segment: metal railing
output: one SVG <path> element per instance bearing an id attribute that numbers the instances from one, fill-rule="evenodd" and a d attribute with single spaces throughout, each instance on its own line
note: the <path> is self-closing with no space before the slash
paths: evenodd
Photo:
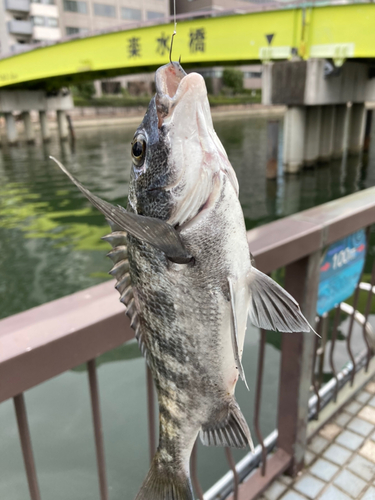
<path id="1" fill-rule="evenodd" d="M 327 316 L 320 318 L 317 327 L 322 334 L 321 340 L 311 333 L 283 334 L 282 338 L 277 429 L 264 439 L 260 429 L 261 394 L 265 355 L 266 332 L 260 332 L 257 378 L 255 396 L 254 425 L 259 443 L 254 454 L 248 454 L 236 465 L 230 449 L 225 449 L 229 469 L 227 474 L 204 495 L 205 500 L 224 498 L 229 494 L 231 499 L 246 500 L 256 499 L 276 477 L 285 471 L 293 475 L 302 467 L 307 440 L 343 403 L 340 389 L 352 385 L 352 392 L 345 390 L 347 399 L 375 370 L 372 361 L 372 351 L 368 341 L 371 332 L 368 317 L 370 312 L 372 295 L 375 291 L 375 265 L 370 283 L 362 283 L 357 287 L 352 306 L 341 304 L 336 308 L 333 330 L 328 334 Z M 98 476 L 101 500 L 108 500 L 108 492 L 95 358 L 133 338 L 134 334 L 111 281 L 4 319 L 0 321 L 0 402 L 13 398 L 31 500 L 40 500 L 40 496 L 23 392 L 40 383 L 83 363 L 87 363 L 96 449 Z M 321 252 L 328 245 L 362 228 L 367 228 L 375 223 L 375 188 L 371 188 L 248 231 L 248 242 L 259 269 L 268 274 L 285 266 L 285 287 L 299 302 L 305 315 L 311 324 L 315 324 L 317 292 Z M 350 318 L 346 342 L 350 361 L 340 372 L 336 371 L 333 360 L 340 311 Z M 154 453 L 156 442 L 153 383 L 149 370 L 147 376 L 150 457 Z M 356 322 L 361 325 L 366 348 L 364 353 L 353 354 L 351 342 L 353 326 Z M 197 478 L 197 459 L 195 446 L 192 456 L 191 471 L 193 485 L 198 498 L 203 500 L 203 493 Z M 329 356 L 333 377 L 325 386 L 322 382 L 322 360 Z M 364 314 L 356 311 L 360 290 L 368 294 Z M 327 342 L 329 334 L 331 343 L 328 349 Z"/>

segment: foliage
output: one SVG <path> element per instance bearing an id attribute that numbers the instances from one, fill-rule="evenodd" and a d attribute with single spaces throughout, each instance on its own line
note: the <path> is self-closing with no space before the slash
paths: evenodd
<path id="1" fill-rule="evenodd" d="M 130 96 L 125 94 L 123 95 L 109 96 L 105 96 L 92 99 L 92 100 L 84 98 L 80 96 L 74 96 L 74 105 L 78 107 L 86 106 L 91 107 L 91 106 L 104 107 L 136 107 L 140 106 L 147 107 L 150 100 L 150 96 Z"/>
<path id="2" fill-rule="evenodd" d="M 243 89 L 243 75 L 242 71 L 231 68 L 225 68 L 223 72 L 223 86 L 233 90 L 235 94 L 241 93 Z"/>
<path id="3" fill-rule="evenodd" d="M 93 82 L 91 81 L 87 81 L 89 82 L 83 82 L 78 84 L 72 89 L 73 93 L 73 96 L 82 98 L 83 99 L 91 100 L 94 97 L 95 93 L 95 87 Z"/>
<path id="4" fill-rule="evenodd" d="M 123 95 L 113 96 L 104 96 L 99 98 L 87 99 L 83 98 L 80 96 L 74 96 L 74 105 L 78 107 L 86 106 L 91 107 L 91 106 L 104 107 L 147 107 L 150 100 L 150 96 L 135 96 L 127 95 L 124 91 Z M 224 105 L 249 104 L 261 103 L 261 96 L 260 91 L 252 92 L 244 91 L 242 95 L 230 96 L 221 95 L 215 96 L 209 94 L 209 102 L 212 107 Z"/>
<path id="5" fill-rule="evenodd" d="M 235 96 L 230 96 L 220 95 L 216 96 L 210 95 L 208 96 L 211 107 L 226 105 L 252 104 L 259 103 L 261 102 L 260 92 L 254 96 L 250 94 Z"/>

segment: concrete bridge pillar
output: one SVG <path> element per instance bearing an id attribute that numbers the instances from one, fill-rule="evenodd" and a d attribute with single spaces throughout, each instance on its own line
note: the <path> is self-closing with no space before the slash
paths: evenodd
<path id="1" fill-rule="evenodd" d="M 65 112 L 64 110 L 57 110 L 57 119 L 59 136 L 60 140 L 67 140 L 68 138 L 68 124 Z"/>
<path id="2" fill-rule="evenodd" d="M 322 111 L 321 106 L 306 106 L 305 144 L 304 155 L 304 164 L 307 166 L 312 166 L 318 161 L 320 150 L 321 126 L 321 119 Z"/>
<path id="3" fill-rule="evenodd" d="M 341 158 L 343 154 L 344 150 L 345 131 L 348 118 L 349 109 L 346 103 L 341 105 L 336 105 L 335 116 L 335 125 L 333 141 L 333 147 L 332 156 L 337 159 Z"/>
<path id="4" fill-rule="evenodd" d="M 6 124 L 7 138 L 9 144 L 12 145 L 16 144 L 18 141 L 18 132 L 16 126 L 16 122 L 13 113 L 9 112 L 8 111 L 5 115 Z"/>
<path id="5" fill-rule="evenodd" d="M 329 162 L 332 157 L 334 141 L 335 121 L 335 106 L 331 105 L 322 106 L 321 117 L 321 121 L 320 148 L 318 161 L 322 162 Z"/>
<path id="6" fill-rule="evenodd" d="M 305 106 L 291 106 L 287 108 L 284 120 L 284 135 L 283 156 L 284 172 L 289 173 L 298 173 L 303 165 L 304 157 L 305 122 Z"/>
<path id="7" fill-rule="evenodd" d="M 26 140 L 28 144 L 31 144 L 35 142 L 35 139 L 33 125 L 31 120 L 31 116 L 29 111 L 26 111 L 22 113 L 22 115 L 24 124 L 25 136 Z"/>
<path id="8" fill-rule="evenodd" d="M 364 103 L 354 103 L 351 108 L 350 117 L 349 131 L 348 138 L 348 153 L 353 155 L 358 154 L 362 151 L 364 141 L 365 123 L 366 111 Z"/>
<path id="9" fill-rule="evenodd" d="M 46 111 L 39 111 L 39 116 L 40 124 L 42 139 L 45 142 L 49 141 L 51 137 L 48 123 Z"/>

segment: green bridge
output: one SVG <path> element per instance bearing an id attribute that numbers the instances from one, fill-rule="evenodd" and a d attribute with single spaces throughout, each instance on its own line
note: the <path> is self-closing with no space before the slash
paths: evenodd
<path id="1" fill-rule="evenodd" d="M 375 3 L 318 4 L 306 3 L 289 6 L 269 5 L 255 6 L 253 11 L 245 14 L 231 13 L 217 17 L 202 17 L 179 21 L 173 49 L 174 60 L 181 55 L 183 64 L 187 67 L 203 65 L 248 63 L 254 61 L 287 60 L 296 55 L 303 59 L 318 58 L 331 58 L 338 66 L 348 59 L 370 59 L 375 57 Z M 50 45 L 37 47 L 19 54 L 0 59 L 0 88 L 50 89 L 63 86 L 79 80 L 91 79 L 152 70 L 167 62 L 173 23 L 154 25 L 146 25 L 132 29 L 92 34 L 88 36 L 72 38 Z"/>

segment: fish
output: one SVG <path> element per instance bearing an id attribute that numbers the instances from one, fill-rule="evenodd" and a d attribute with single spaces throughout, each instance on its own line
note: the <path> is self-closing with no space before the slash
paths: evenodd
<path id="1" fill-rule="evenodd" d="M 117 281 L 116 286 L 141 350 L 151 371 L 158 396 L 159 412 L 159 443 L 149 471 L 135 500 L 194 500 L 188 464 L 198 434 L 204 445 L 254 449 L 250 430 L 235 398 L 235 388 L 239 377 L 246 383 L 242 357 L 247 320 L 259 328 L 284 332 L 307 332 L 312 330 L 295 299 L 274 281 L 255 267 L 248 247 L 244 217 L 238 197 L 239 187 L 235 172 L 214 129 L 204 80 L 202 76 L 194 72 L 187 74 L 179 62 L 171 62 L 157 69 L 155 77 L 156 93 L 150 102 L 143 120 L 135 132 L 131 146 L 132 164 L 127 207 L 115 206 L 101 199 L 87 189 L 55 159 L 61 168 L 95 207 L 104 214 L 111 227 L 111 233 L 103 238 L 113 246 L 109 256 L 114 264 L 110 273 Z"/>

